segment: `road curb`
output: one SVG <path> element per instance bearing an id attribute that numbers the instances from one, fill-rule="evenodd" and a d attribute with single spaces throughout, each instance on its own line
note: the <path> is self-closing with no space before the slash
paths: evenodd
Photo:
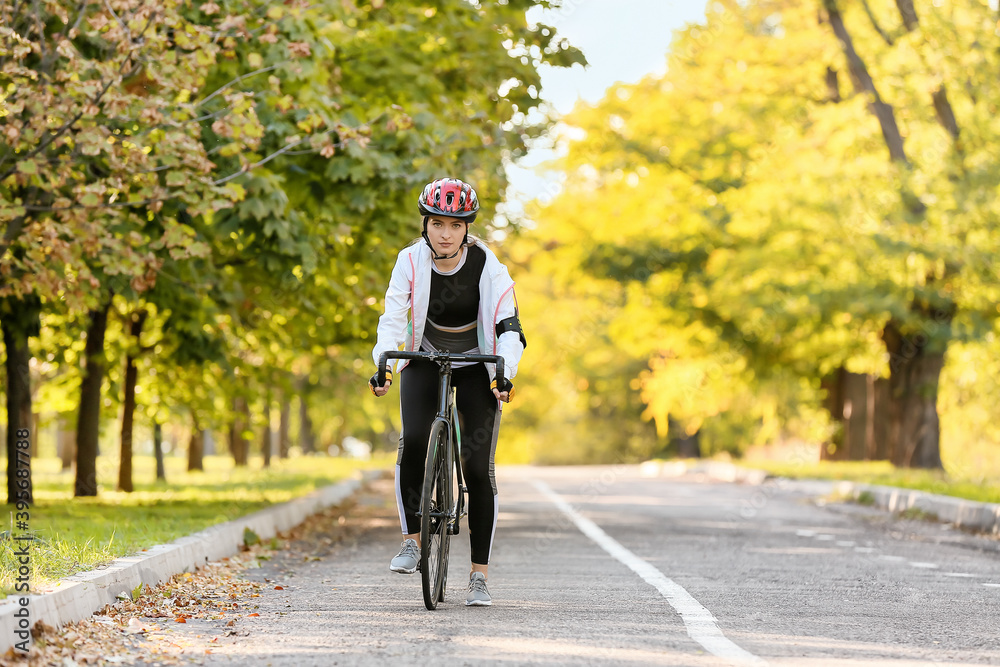
<path id="1" fill-rule="evenodd" d="M 835 492 L 895 513 L 911 510 L 918 510 L 943 522 L 949 523 L 961 528 L 996 535 L 1000 534 L 1000 504 L 978 502 L 959 498 L 900 488 L 861 484 L 850 482 L 835 482 L 834 487 Z"/>
<path id="2" fill-rule="evenodd" d="M 918 509 L 928 518 L 936 517 L 939 521 L 951 524 L 963 529 L 996 535 L 1000 535 L 1000 504 L 975 501 L 902 488 L 863 484 L 847 481 L 829 481 L 830 493 L 848 497 L 856 501 L 895 513 Z M 686 475 L 701 476 L 717 481 L 759 485 L 776 478 L 765 471 L 737 466 L 730 463 L 711 461 L 692 463 L 681 461 L 649 461 L 641 465 L 640 469 L 643 475 L 675 477 Z M 802 480 L 810 486 L 806 492 L 816 492 L 815 483 L 823 480 Z"/>
<path id="3" fill-rule="evenodd" d="M 262 539 L 268 539 L 299 524 L 309 516 L 344 501 L 366 483 L 381 475 L 382 471 L 363 471 L 359 476 L 317 490 L 307 495 L 204 530 L 166 544 L 153 546 L 137 555 L 119 558 L 104 568 L 75 574 L 60 580 L 53 591 L 25 596 L 12 595 L 0 603 L 0 656 L 22 639 L 15 634 L 27 608 L 29 627 L 41 621 L 55 628 L 87 617 L 106 605 L 116 603 L 118 594 L 131 591 L 141 584 L 154 586 L 177 574 L 195 569 L 207 563 L 238 553 L 244 540 L 244 530 L 249 528 Z M 28 605 L 22 608 L 19 600 L 27 597 Z"/>

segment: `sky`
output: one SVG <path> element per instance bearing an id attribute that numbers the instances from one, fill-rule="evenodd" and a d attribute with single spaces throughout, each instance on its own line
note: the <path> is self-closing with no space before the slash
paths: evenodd
<path id="1" fill-rule="evenodd" d="M 664 73 L 668 48 L 674 31 L 689 23 L 703 20 L 706 0 L 563 0 L 563 7 L 553 10 L 532 9 L 528 14 L 529 21 L 555 26 L 557 32 L 583 51 L 589 63 L 588 67 L 557 68 L 542 66 L 540 70 L 542 81 L 542 98 L 551 104 L 559 114 L 568 113 L 579 99 L 594 103 L 600 100 L 608 88 L 618 82 L 634 83 L 649 73 Z M 516 165 L 507 169 L 509 181 L 507 211 L 517 214 L 524 202 L 552 191 L 552 181 L 536 172 L 535 166 L 554 157 L 553 151 L 546 149 L 533 149 Z"/>

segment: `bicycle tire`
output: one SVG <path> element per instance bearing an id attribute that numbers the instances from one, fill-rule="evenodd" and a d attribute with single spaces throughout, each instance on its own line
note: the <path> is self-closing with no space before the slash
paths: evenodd
<path id="1" fill-rule="evenodd" d="M 460 457 L 460 447 L 461 439 L 457 412 L 453 405 L 451 429 L 451 441 L 448 449 L 449 455 L 446 464 L 449 470 L 453 471 L 451 488 L 454 512 L 450 519 L 449 533 L 451 536 L 458 535 L 460 531 L 460 524 L 464 514 L 465 495 L 463 489 L 463 481 Z M 446 569 L 439 599 L 443 601 L 446 593 L 448 580 L 448 573 Z"/>
<path id="2" fill-rule="evenodd" d="M 448 515 L 452 507 L 452 462 L 449 423 L 440 418 L 433 423 L 429 439 L 421 500 L 421 574 L 424 602 L 428 610 L 434 610 L 443 597 L 444 580 L 448 565 L 449 546 Z"/>

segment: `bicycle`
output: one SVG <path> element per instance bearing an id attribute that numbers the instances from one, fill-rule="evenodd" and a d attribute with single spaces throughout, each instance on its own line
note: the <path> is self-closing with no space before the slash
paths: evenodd
<path id="1" fill-rule="evenodd" d="M 461 436 L 451 380 L 453 362 L 483 362 L 496 364 L 496 377 L 503 378 L 503 358 L 497 355 L 468 355 L 445 353 L 411 352 L 384 352 L 379 359 L 378 384 L 384 386 L 386 378 L 387 361 L 391 359 L 426 359 L 439 364 L 439 406 L 430 431 L 420 505 L 418 512 L 420 519 L 420 567 L 424 602 L 427 610 L 434 610 L 439 602 L 444 600 L 446 588 L 450 537 L 459 534 L 460 521 L 466 515 L 465 496 L 467 492 L 461 470 Z"/>

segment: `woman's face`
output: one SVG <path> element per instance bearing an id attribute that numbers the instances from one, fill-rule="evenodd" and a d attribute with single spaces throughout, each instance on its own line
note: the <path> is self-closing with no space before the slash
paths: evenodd
<path id="1" fill-rule="evenodd" d="M 458 251 L 465 237 L 467 230 L 467 223 L 459 218 L 440 216 L 432 216 L 428 218 L 427 229 L 427 234 L 433 249 L 439 255 L 451 255 Z"/>

